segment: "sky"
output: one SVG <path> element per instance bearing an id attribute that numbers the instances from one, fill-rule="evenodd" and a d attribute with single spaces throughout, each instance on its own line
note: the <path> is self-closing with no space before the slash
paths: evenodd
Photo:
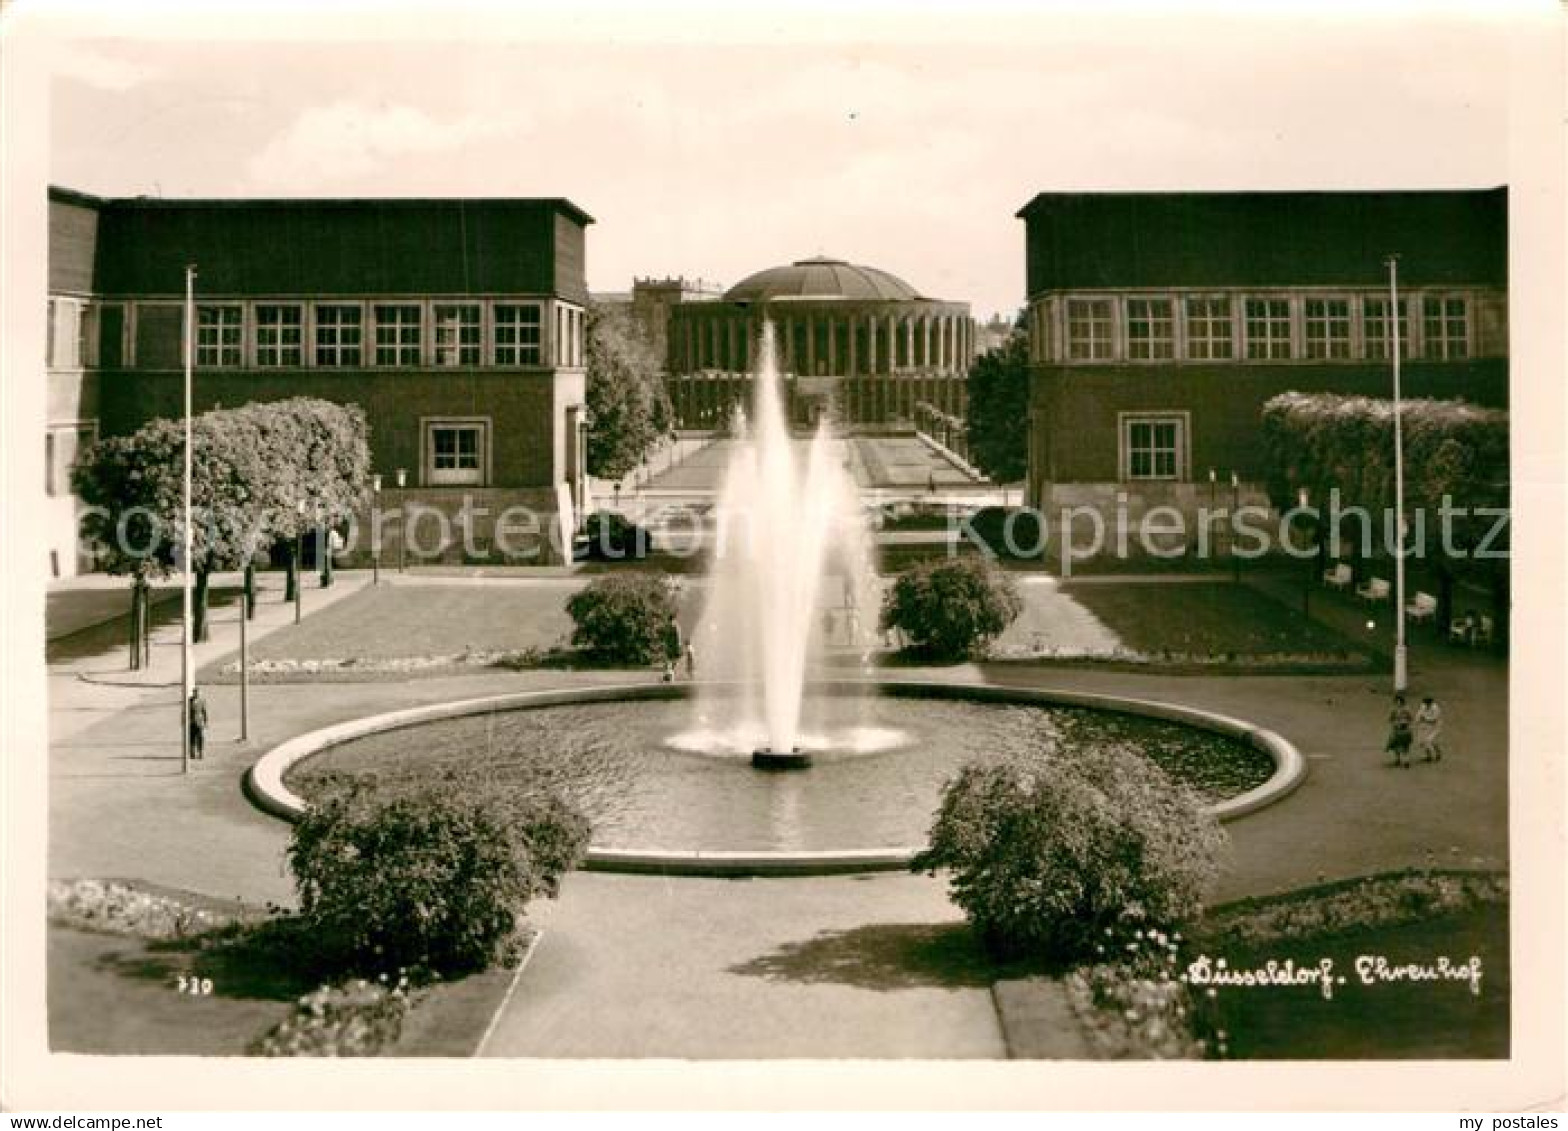
<path id="1" fill-rule="evenodd" d="M 450 19 L 437 40 L 409 41 L 395 20 L 374 39 L 256 37 L 209 21 L 179 40 L 142 25 L 135 39 L 85 37 L 83 21 L 53 50 L 48 172 L 51 183 L 110 196 L 566 196 L 597 218 L 587 237 L 590 288 L 625 291 L 634 277 L 679 275 L 730 284 L 759 269 L 821 253 L 890 270 L 933 298 L 970 301 L 976 316 L 1015 311 L 1024 301 L 1023 224 L 1014 215 L 1037 191 L 1132 189 L 1401 188 L 1496 185 L 1507 182 L 1508 35 L 1502 22 L 1465 8 L 1405 7 L 1377 16 L 1327 18 L 1284 6 L 1267 17 L 1224 8 L 1113 9 L 1097 17 L 1086 9 L 858 4 L 816 5 L 798 27 L 731 20 L 575 22 L 565 8 L 525 9 L 530 19 Z"/>

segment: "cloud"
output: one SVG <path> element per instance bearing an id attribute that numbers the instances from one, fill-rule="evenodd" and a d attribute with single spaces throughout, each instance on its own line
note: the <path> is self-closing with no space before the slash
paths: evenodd
<path id="1" fill-rule="evenodd" d="M 325 181 L 352 181 L 380 173 L 403 173 L 400 164 L 408 159 L 455 153 L 515 128 L 518 123 L 495 115 L 467 114 L 443 119 L 414 106 L 342 101 L 308 108 L 250 159 L 247 170 L 253 183 L 275 190 L 315 186 Z"/>
<path id="2" fill-rule="evenodd" d="M 55 79 L 78 83 L 99 90 L 114 92 L 128 91 L 159 78 L 159 70 L 143 62 L 134 61 L 123 56 L 78 42 L 63 45 L 58 48 L 53 59 L 53 72 Z"/>

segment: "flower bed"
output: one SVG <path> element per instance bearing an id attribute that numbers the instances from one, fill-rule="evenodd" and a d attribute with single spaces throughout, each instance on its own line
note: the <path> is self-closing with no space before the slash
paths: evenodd
<path id="1" fill-rule="evenodd" d="M 62 925 L 151 939 L 188 938 L 255 917 L 237 904 L 231 908 L 213 901 L 203 901 L 156 892 L 144 886 L 116 880 L 81 879 L 50 881 L 47 891 L 47 913 L 50 919 Z"/>
<path id="2" fill-rule="evenodd" d="M 383 1053 L 398 1041 L 411 1004 L 406 975 L 391 984 L 384 976 L 375 982 L 357 978 L 336 986 L 324 986 L 299 998 L 291 1015 L 257 1040 L 248 1051 L 253 1055 L 277 1057 L 296 1056 L 374 1056 Z"/>

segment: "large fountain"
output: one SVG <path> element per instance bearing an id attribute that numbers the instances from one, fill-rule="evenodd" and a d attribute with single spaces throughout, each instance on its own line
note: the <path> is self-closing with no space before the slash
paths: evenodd
<path id="1" fill-rule="evenodd" d="M 752 764 L 763 769 L 801 768 L 810 763 L 812 748 L 835 742 L 833 735 L 803 732 L 807 672 L 833 652 L 864 656 L 875 631 L 879 592 L 857 494 L 842 441 L 835 439 L 825 418 L 809 441 L 794 438 L 787 423 L 771 323 L 762 332 L 752 414 L 737 421 L 738 437 L 719 497 L 707 600 L 694 637 L 704 670 L 724 681 L 698 694 L 692 744 L 752 752 Z M 837 734 L 838 743 L 878 745 L 877 736 L 850 731 Z"/>

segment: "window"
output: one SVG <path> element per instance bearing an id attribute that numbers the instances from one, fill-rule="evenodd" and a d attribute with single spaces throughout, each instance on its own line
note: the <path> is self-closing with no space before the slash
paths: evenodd
<path id="1" fill-rule="evenodd" d="M 242 307 L 229 305 L 218 306 L 204 305 L 197 308 L 196 354 L 195 363 L 201 368 L 234 367 L 242 365 Z"/>
<path id="2" fill-rule="evenodd" d="M 481 422 L 464 422 L 444 421 L 431 423 L 427 427 L 427 480 L 430 485 L 481 485 L 484 477 L 486 424 Z"/>
<path id="3" fill-rule="evenodd" d="M 1227 360 L 1233 357 L 1233 336 L 1230 299 L 1222 298 L 1188 298 L 1185 303 L 1188 358 L 1194 360 Z"/>
<path id="4" fill-rule="evenodd" d="M 58 306 L 56 299 L 50 298 L 47 302 L 46 359 L 46 367 L 54 367 L 56 325 Z"/>
<path id="5" fill-rule="evenodd" d="M 298 366 L 302 364 L 302 310 L 297 306 L 263 304 L 256 307 L 256 365 L 261 366 Z"/>
<path id="6" fill-rule="evenodd" d="M 1174 318 L 1172 301 L 1168 299 L 1127 299 L 1128 328 L 1128 357 L 1137 360 L 1167 360 L 1174 358 Z"/>
<path id="7" fill-rule="evenodd" d="M 1462 359 L 1469 356 L 1467 304 L 1463 297 L 1429 296 L 1424 301 L 1423 333 L 1426 357 L 1436 359 Z"/>
<path id="8" fill-rule="evenodd" d="M 452 304 L 434 306 L 435 363 L 440 366 L 470 366 L 481 364 L 481 313 L 478 304 Z"/>
<path id="9" fill-rule="evenodd" d="M 1142 480 L 1174 480 L 1182 477 L 1185 463 L 1184 452 L 1185 423 L 1182 416 L 1173 415 L 1156 417 L 1125 417 L 1123 421 L 1123 460 L 1124 478 Z"/>
<path id="10" fill-rule="evenodd" d="M 1070 360 L 1110 360 L 1113 356 L 1113 326 L 1112 299 L 1069 299 L 1067 315 L 1068 356 Z"/>
<path id="11" fill-rule="evenodd" d="M 494 331 L 495 365 L 539 365 L 541 361 L 541 307 L 537 304 L 518 305 L 502 304 L 494 307 Z"/>
<path id="12" fill-rule="evenodd" d="M 416 303 L 374 306 L 376 348 L 375 361 L 378 366 L 418 366 L 421 360 L 421 308 Z"/>
<path id="13" fill-rule="evenodd" d="M 1351 357 L 1351 333 L 1350 304 L 1348 299 L 1309 299 L 1305 300 L 1304 311 L 1305 349 L 1307 358 L 1343 360 Z"/>
<path id="14" fill-rule="evenodd" d="M 1367 358 L 1390 358 L 1389 317 L 1389 300 L 1385 297 L 1369 297 L 1363 299 L 1364 337 Z M 1399 340 L 1403 349 L 1408 346 L 1408 300 L 1400 298 L 1398 318 L 1400 329 Z"/>
<path id="15" fill-rule="evenodd" d="M 357 366 L 362 364 L 363 323 L 363 310 L 357 305 L 323 305 L 315 307 L 315 365 L 327 367 Z"/>
<path id="16" fill-rule="evenodd" d="M 1248 360 L 1278 360 L 1291 358 L 1291 320 L 1288 300 L 1283 298 L 1273 299 L 1248 298 L 1244 307 Z"/>

